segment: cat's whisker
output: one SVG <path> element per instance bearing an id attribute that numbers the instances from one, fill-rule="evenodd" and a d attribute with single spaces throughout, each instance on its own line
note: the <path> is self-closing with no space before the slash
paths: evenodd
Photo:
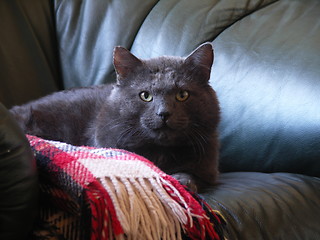
<path id="1" fill-rule="evenodd" d="M 138 141 L 136 140 L 140 140 L 143 139 L 148 136 L 147 132 L 143 131 L 142 129 L 138 129 L 131 125 L 130 126 L 121 131 L 117 143 L 118 146 L 126 146 L 131 143 L 129 141 L 134 142 L 135 145 L 138 145 Z"/>
<path id="2" fill-rule="evenodd" d="M 200 147 L 197 139 L 192 132 L 187 134 L 188 133 L 183 132 L 185 137 L 189 140 L 188 141 L 193 149 L 193 151 L 197 157 L 198 156 L 201 157 L 201 147 Z"/>
<path id="3" fill-rule="evenodd" d="M 130 122 L 130 120 L 124 120 L 121 118 L 118 118 L 114 119 L 105 124 L 102 129 L 108 128 L 106 129 L 111 130 L 116 128 L 120 126 L 125 126 L 129 124 Z"/>
<path id="4" fill-rule="evenodd" d="M 208 138 L 207 140 L 208 134 L 206 132 L 196 128 L 193 128 L 194 133 L 198 135 L 205 144 L 209 143 L 208 142 Z"/>
<path id="5" fill-rule="evenodd" d="M 190 132 L 189 136 L 193 139 L 191 141 L 192 145 L 196 145 L 197 149 L 198 149 L 199 159 L 200 160 L 202 156 L 204 156 L 206 151 L 205 147 L 208 143 L 208 133 L 205 132 L 198 128 L 194 126 L 190 128 Z"/>
<path id="6" fill-rule="evenodd" d="M 199 152 L 200 153 L 199 149 L 197 145 L 198 144 L 195 144 L 194 138 L 191 136 L 185 133 L 184 134 L 191 144 L 191 146 L 195 155 L 198 155 L 198 150 Z"/>
<path id="7" fill-rule="evenodd" d="M 117 140 L 117 144 L 115 145 L 119 146 L 123 145 L 127 143 L 128 139 L 130 140 L 133 134 L 132 135 L 132 131 L 134 128 L 133 126 L 129 126 L 129 127 L 124 129 L 119 135 L 118 139 Z"/>

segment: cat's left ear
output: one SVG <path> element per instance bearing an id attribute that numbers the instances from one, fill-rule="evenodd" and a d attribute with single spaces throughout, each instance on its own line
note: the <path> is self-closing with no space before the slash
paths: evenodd
<path id="1" fill-rule="evenodd" d="M 122 79 L 127 77 L 130 73 L 134 72 L 137 67 L 142 66 L 142 61 L 135 56 L 128 50 L 125 48 L 119 46 L 114 48 L 113 57 L 113 62 L 117 75 L 117 79 L 118 81 Z"/>
<path id="2" fill-rule="evenodd" d="M 210 77 L 211 69 L 213 63 L 214 57 L 213 47 L 211 43 L 204 43 L 194 50 L 185 60 L 185 64 L 189 67 L 191 67 L 195 69 L 197 73 L 200 73 L 203 78 L 203 80 L 209 81 Z"/>

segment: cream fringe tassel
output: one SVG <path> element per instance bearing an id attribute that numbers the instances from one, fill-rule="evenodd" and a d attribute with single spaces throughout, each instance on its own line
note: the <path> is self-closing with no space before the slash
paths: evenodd
<path id="1" fill-rule="evenodd" d="M 168 181 L 161 177 L 160 173 L 155 171 L 149 166 L 142 162 L 136 161 L 123 161 L 119 160 L 115 161 L 111 161 L 98 159 L 82 159 L 81 162 L 89 169 L 105 188 L 113 202 L 117 216 L 121 224 L 125 234 L 121 236 L 112 236 L 118 240 L 152 240 L 156 239 L 169 240 L 181 240 L 183 227 L 188 224 L 192 225 L 192 215 L 189 210 L 188 205 L 175 187 Z M 177 198 L 180 203 L 173 199 L 171 195 Z M 167 192 L 169 188 L 170 194 Z"/>
<path id="2" fill-rule="evenodd" d="M 126 236 L 123 236 L 118 239 L 139 240 L 145 239 L 148 240 L 160 239 L 167 240 L 181 240 L 181 223 L 186 225 L 191 216 L 177 202 L 173 200 L 171 196 L 163 189 L 161 178 L 156 179 L 138 178 L 134 179 L 121 177 L 106 177 L 99 179 L 100 181 L 108 192 L 113 202 L 118 218 L 121 223 Z M 163 184 L 168 184 L 167 182 Z"/>

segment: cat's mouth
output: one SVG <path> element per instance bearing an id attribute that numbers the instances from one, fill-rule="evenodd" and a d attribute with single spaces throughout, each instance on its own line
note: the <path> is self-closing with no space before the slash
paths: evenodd
<path id="1" fill-rule="evenodd" d="M 169 135 L 168 136 L 172 133 L 175 132 L 173 131 L 175 130 L 166 125 L 153 129 L 153 131 L 154 133 L 160 136 L 165 136 Z"/>
<path id="2" fill-rule="evenodd" d="M 151 139 L 150 140 L 157 144 L 165 146 L 170 145 L 174 145 L 179 142 L 181 142 L 181 137 L 185 135 L 181 132 L 185 129 L 185 124 L 177 124 L 173 121 L 167 120 L 169 121 L 157 121 L 154 119 L 147 119 L 147 121 L 143 121 L 142 124 Z"/>
<path id="3" fill-rule="evenodd" d="M 167 125 L 163 125 L 163 126 L 153 129 L 153 134 L 154 141 L 158 144 L 166 146 L 167 145 L 172 145 L 175 141 L 176 143 L 177 131 L 177 130 Z"/>
<path id="4" fill-rule="evenodd" d="M 159 126 L 154 128 L 153 130 L 158 132 L 163 131 L 171 131 L 175 130 L 171 128 L 168 124 L 164 123 Z"/>
<path id="5" fill-rule="evenodd" d="M 160 135 L 164 134 L 171 135 L 169 134 L 174 134 L 177 130 L 176 128 L 165 122 L 162 123 L 162 124 L 158 126 L 153 128 L 152 130 L 156 133 L 160 134 Z"/>

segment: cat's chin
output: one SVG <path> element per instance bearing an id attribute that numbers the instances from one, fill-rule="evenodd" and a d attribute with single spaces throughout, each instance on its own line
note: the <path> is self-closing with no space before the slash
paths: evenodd
<path id="1" fill-rule="evenodd" d="M 152 131 L 151 136 L 155 144 L 162 146 L 174 146 L 178 144 L 179 143 L 178 139 L 177 139 L 180 134 L 176 133 L 178 132 L 174 130 L 169 128 L 163 128 L 159 129 Z"/>

